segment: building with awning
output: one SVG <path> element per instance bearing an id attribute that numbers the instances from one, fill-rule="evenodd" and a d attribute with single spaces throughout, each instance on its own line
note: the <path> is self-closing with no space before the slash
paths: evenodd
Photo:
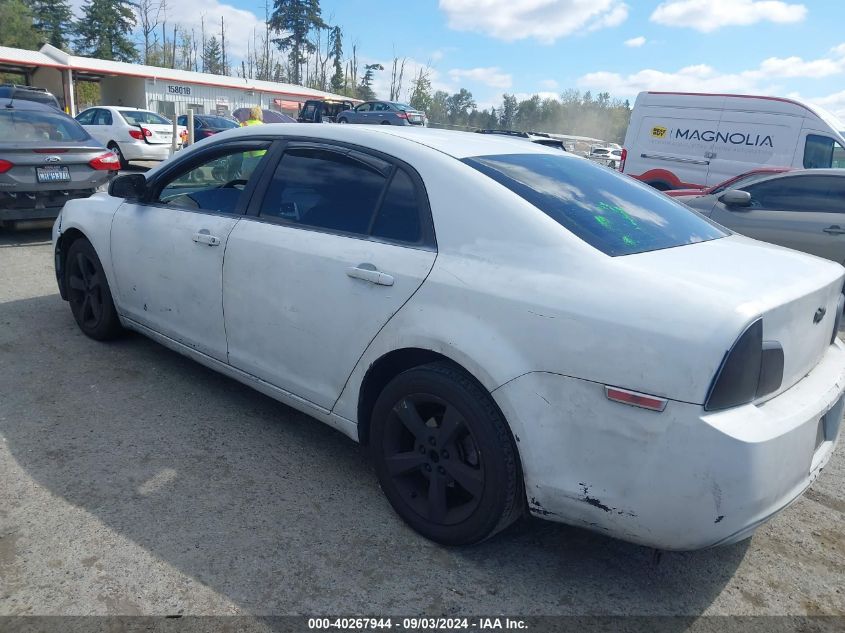
<path id="1" fill-rule="evenodd" d="M 184 114 L 191 108 L 196 113 L 227 115 L 239 108 L 257 106 L 296 116 L 301 103 L 310 99 L 351 99 L 346 97 L 297 85 L 150 66 L 71 55 L 46 43 L 40 50 L 34 51 L 0 46 L 0 72 L 23 75 L 26 84 L 46 89 L 55 95 L 68 113 L 75 115 L 80 106 L 76 102 L 74 86 L 79 81 L 97 82 L 100 86 L 101 103 L 81 105 L 106 105 L 134 107 L 153 110 L 169 118 Z"/>

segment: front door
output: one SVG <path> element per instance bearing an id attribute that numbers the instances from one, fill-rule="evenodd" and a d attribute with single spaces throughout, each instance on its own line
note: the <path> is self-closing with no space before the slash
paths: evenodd
<path id="1" fill-rule="evenodd" d="M 157 332 L 224 362 L 227 350 L 222 307 L 222 278 L 223 258 L 229 236 L 244 211 L 262 160 L 261 152 L 269 145 L 261 142 L 241 143 L 211 147 L 183 167 L 178 166 L 151 181 L 148 199 L 141 201 L 128 201 L 119 208 L 112 225 L 111 249 L 121 255 L 112 259 L 121 309 L 126 317 Z"/>
<path id="2" fill-rule="evenodd" d="M 750 207 L 729 207 L 719 201 L 713 208 L 711 219 L 746 236 L 798 250 L 841 263 L 845 263 L 845 177 L 817 175 L 809 172 L 770 179 L 742 188 L 752 196 Z"/>
<path id="3" fill-rule="evenodd" d="M 332 407 L 359 358 L 382 327 L 417 290 L 430 271 L 436 256 L 430 214 L 422 183 L 412 170 L 378 157 L 324 144 L 290 143 L 262 197 L 252 204 L 248 216 L 236 225 L 229 238 L 223 276 L 223 296 L 230 364 L 327 410 Z"/>

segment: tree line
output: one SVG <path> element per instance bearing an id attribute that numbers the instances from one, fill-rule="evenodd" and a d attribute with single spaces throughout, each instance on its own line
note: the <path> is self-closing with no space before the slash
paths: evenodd
<path id="1" fill-rule="evenodd" d="M 408 102 L 414 107 L 426 112 L 432 123 L 459 128 L 488 128 L 573 134 L 622 141 L 630 114 L 630 103 L 612 99 L 608 93 L 565 91 L 557 98 L 541 98 L 538 94 L 519 101 L 514 94 L 503 94 L 500 104 L 479 110 L 472 93 L 464 88 L 453 94 L 433 89 L 431 67 L 418 68 L 412 76 L 405 75 L 409 59 L 395 54 L 386 69 L 382 63 L 365 63 L 359 59 L 359 44 L 350 44 L 341 26 L 323 17 L 319 0 L 264 0 L 264 29 L 256 29 L 247 45 L 247 53 L 238 63 L 227 49 L 226 22 L 213 23 L 202 17 L 199 30 L 168 21 L 168 3 L 180 0 L 84 0 L 77 19 L 68 0 L 0 0 L 0 45 L 34 49 L 46 42 L 59 48 L 92 57 L 261 80 L 292 83 L 365 100 L 379 97 Z M 376 95 L 373 88 L 377 72 L 389 77 L 389 94 Z"/>

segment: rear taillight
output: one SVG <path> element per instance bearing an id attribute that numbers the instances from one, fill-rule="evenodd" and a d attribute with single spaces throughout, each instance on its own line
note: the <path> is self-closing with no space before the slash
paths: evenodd
<path id="1" fill-rule="evenodd" d="M 0 159 L 0 174 L 4 173 L 8 171 L 14 167 L 14 164 L 6 160 Z"/>
<path id="2" fill-rule="evenodd" d="M 397 112 L 396 115 L 398 118 L 403 119 L 407 119 L 409 118 L 407 113 L 403 112 Z"/>
<path id="3" fill-rule="evenodd" d="M 626 160 L 627 158 L 627 149 L 623 148 L 621 152 L 621 157 L 619 170 L 620 172 L 624 172 Z"/>
<path id="4" fill-rule="evenodd" d="M 148 137 L 152 136 L 152 132 L 146 128 L 142 128 L 138 130 L 130 130 L 129 133 L 131 137 L 140 140 L 144 137 Z"/>
<path id="5" fill-rule="evenodd" d="M 743 332 L 726 355 L 714 379 L 705 403 L 705 409 L 709 411 L 721 410 L 749 403 L 773 392 L 780 388 L 783 379 L 784 357 L 782 346 L 776 341 L 762 341 L 763 321 L 759 318 Z"/>
<path id="6" fill-rule="evenodd" d="M 112 152 L 107 152 L 89 161 L 89 166 L 96 170 L 102 170 L 115 171 L 120 169 L 120 161 L 117 155 Z"/>

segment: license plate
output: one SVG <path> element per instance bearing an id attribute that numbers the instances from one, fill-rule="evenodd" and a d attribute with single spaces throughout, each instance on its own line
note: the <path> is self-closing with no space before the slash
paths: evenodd
<path id="1" fill-rule="evenodd" d="M 68 168 L 64 166 L 45 166 L 45 167 L 36 167 L 37 182 L 44 183 L 69 182 L 71 179 L 70 173 Z"/>

